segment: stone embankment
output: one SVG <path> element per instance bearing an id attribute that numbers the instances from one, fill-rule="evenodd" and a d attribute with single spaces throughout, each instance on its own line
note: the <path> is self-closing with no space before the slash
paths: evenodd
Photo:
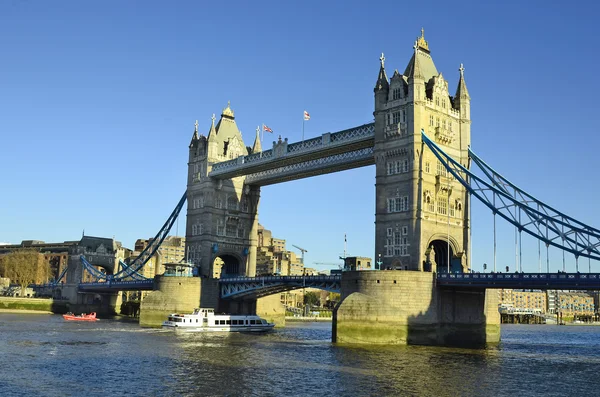
<path id="1" fill-rule="evenodd" d="M 52 313 L 53 306 L 54 302 L 53 299 L 31 298 L 2 297 L 0 298 L 0 312 L 20 312 L 27 313 L 25 312 L 34 313 Z"/>

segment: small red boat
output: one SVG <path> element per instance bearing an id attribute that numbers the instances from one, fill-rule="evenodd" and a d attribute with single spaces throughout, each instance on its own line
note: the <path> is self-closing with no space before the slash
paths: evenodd
<path id="1" fill-rule="evenodd" d="M 81 315 L 73 315 L 75 314 L 68 312 L 70 313 L 64 314 L 63 313 L 63 318 L 68 321 L 97 321 L 100 319 L 96 318 L 96 314 L 97 313 L 93 312 L 89 314 L 82 313 Z"/>

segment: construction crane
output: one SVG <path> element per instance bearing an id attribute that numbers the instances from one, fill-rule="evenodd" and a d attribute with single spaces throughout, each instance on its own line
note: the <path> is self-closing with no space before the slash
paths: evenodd
<path id="1" fill-rule="evenodd" d="M 296 245 L 291 245 L 301 251 L 301 261 L 304 266 L 304 253 L 309 251 L 307 251 L 307 250 L 300 247 Z"/>
<path id="2" fill-rule="evenodd" d="M 343 265 L 338 263 L 331 263 L 317 262 L 313 262 L 314 265 L 331 266 L 337 266 L 339 270 L 337 271 L 341 271 Z"/>

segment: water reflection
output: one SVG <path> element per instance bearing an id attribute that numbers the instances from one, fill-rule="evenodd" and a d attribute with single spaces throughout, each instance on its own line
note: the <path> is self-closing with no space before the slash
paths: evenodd
<path id="1" fill-rule="evenodd" d="M 135 324 L 111 320 L 90 324 L 65 323 L 60 316 L 37 316 L 0 313 L 0 391 L 2 396 L 25 395 L 60 396 L 66 395 L 227 396 L 369 396 L 544 395 L 553 396 L 579 394 L 595 395 L 599 384 L 594 370 L 600 362 L 600 327 L 506 326 L 502 328 L 502 343 L 494 349 L 475 350 L 413 346 L 338 346 L 330 343 L 330 324 L 289 324 L 287 328 L 268 334 L 179 334 L 157 330 L 141 329 Z"/>

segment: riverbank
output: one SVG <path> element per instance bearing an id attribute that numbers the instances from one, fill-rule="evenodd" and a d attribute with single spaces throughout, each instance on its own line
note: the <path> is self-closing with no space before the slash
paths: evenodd
<path id="1" fill-rule="evenodd" d="M 42 314 L 53 313 L 52 309 L 54 304 L 53 299 L 41 298 L 26 298 L 4 297 L 0 297 L 0 312 L 17 313 L 40 313 Z"/>
<path id="2" fill-rule="evenodd" d="M 302 317 L 290 316 L 286 316 L 285 319 L 286 322 L 329 322 L 333 321 L 331 317 Z"/>

